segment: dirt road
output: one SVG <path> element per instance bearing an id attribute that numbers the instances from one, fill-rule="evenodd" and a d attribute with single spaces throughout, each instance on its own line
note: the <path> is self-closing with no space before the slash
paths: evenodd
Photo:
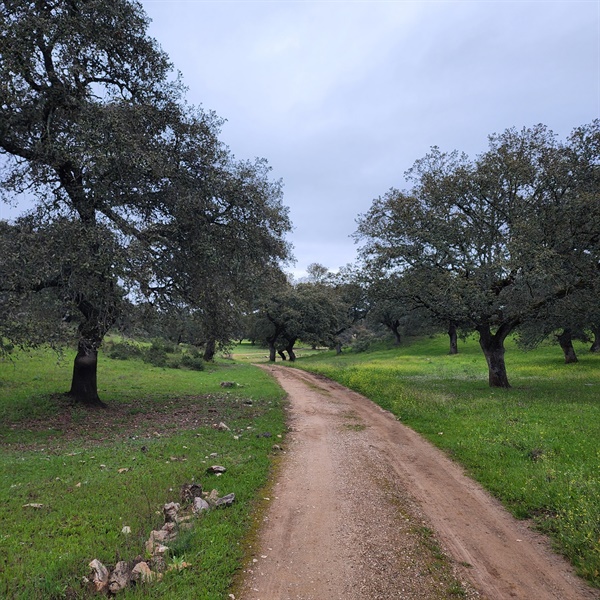
<path id="1" fill-rule="evenodd" d="M 286 455 L 270 503 L 252 563 L 248 566 L 241 596 L 242 600 L 346 600 L 467 598 L 540 600 L 551 599 L 567 600 L 599 598 L 600 594 L 580 581 L 565 562 L 550 551 L 547 541 L 513 518 L 441 452 L 365 398 L 333 382 L 287 367 L 269 366 L 264 368 L 273 374 L 290 396 L 290 432 L 286 444 Z"/>

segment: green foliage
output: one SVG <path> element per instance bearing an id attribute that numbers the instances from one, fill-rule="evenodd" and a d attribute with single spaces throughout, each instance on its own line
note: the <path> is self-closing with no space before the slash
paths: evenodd
<path id="1" fill-rule="evenodd" d="M 4 164 L 0 177 L 0 194 L 11 201 L 25 190 L 36 200 L 36 208 L 11 223 L 0 223 L 0 336 L 29 345 L 77 339 L 81 356 L 74 373 L 72 393 L 78 400 L 100 404 L 93 365 L 104 336 L 134 304 L 124 299 L 146 300 L 160 315 L 184 314 L 188 322 L 182 329 L 203 331 L 203 339 L 225 345 L 237 334 L 240 315 L 258 296 L 265 272 L 280 272 L 280 264 L 291 257 L 285 234 L 292 228 L 282 200 L 282 182 L 272 181 L 266 160 L 238 161 L 219 139 L 221 120 L 213 113 L 186 104 L 181 78 L 174 74 L 168 58 L 148 32 L 149 21 L 140 3 L 127 0 L 58 0 L 52 3 L 17 0 L 0 3 L 0 148 Z M 167 365 L 164 354 L 154 348 L 147 357 L 154 365 Z"/>
<path id="2" fill-rule="evenodd" d="M 110 342 L 104 345 L 107 356 L 112 359 L 119 360 L 128 360 L 134 358 L 139 358 L 143 356 L 143 351 L 141 347 L 135 343 L 121 342 Z"/>
<path id="3" fill-rule="evenodd" d="M 205 364 L 203 360 L 200 356 L 194 356 L 190 354 L 184 354 L 181 359 L 181 367 L 192 370 L 199 371 L 203 371 L 205 368 Z"/>
<path id="4" fill-rule="evenodd" d="M 198 371 L 204 370 L 205 366 L 199 350 L 192 346 L 180 347 L 164 339 L 155 338 L 149 346 L 132 341 L 114 341 L 110 340 L 104 344 L 104 350 L 109 358 L 119 360 L 140 359 L 145 363 L 157 367 L 178 369 L 180 368 Z"/>
<path id="5" fill-rule="evenodd" d="M 527 353 L 518 352 L 511 340 L 509 344 L 514 387 L 507 390 L 486 387 L 485 366 L 476 341 L 470 338 L 460 345 L 460 355 L 447 355 L 447 337 L 417 340 L 397 349 L 335 357 L 329 354 L 303 359 L 298 366 L 328 376 L 367 396 L 451 455 L 519 518 L 531 518 L 542 531 L 550 534 L 558 550 L 570 559 L 581 575 L 600 587 L 600 476 L 599 472 L 600 406 L 598 399 L 600 384 L 600 356 L 588 352 L 586 347 L 578 346 L 581 361 L 576 365 L 565 365 L 560 351 L 554 346 L 545 346 Z"/>
<path id="6" fill-rule="evenodd" d="M 163 346 L 159 344 L 153 342 L 151 346 L 145 350 L 143 354 L 143 358 L 144 362 L 156 367 L 166 367 L 168 358 L 167 352 Z"/>
<path id="7" fill-rule="evenodd" d="M 166 574 L 163 581 L 125 592 L 121 598 L 224 599 L 243 555 L 242 540 L 252 526 L 253 501 L 269 475 L 272 438 L 256 435 L 268 431 L 273 437 L 284 434 L 283 394 L 270 377 L 255 367 L 227 362 L 200 373 L 154 368 L 138 360 L 102 360 L 103 384 L 101 392 L 112 400 L 110 411 L 90 411 L 67 403 L 58 393 L 71 368 L 69 360 L 58 361 L 52 351 L 37 351 L 11 362 L 0 362 L 0 483 L 0 597 L 10 600 L 54 600 L 92 597 L 81 578 L 88 573 L 88 563 L 95 557 L 108 566 L 144 553 L 144 544 L 151 530 L 161 525 L 160 509 L 165 502 L 178 501 L 181 484 L 199 480 L 205 489 L 236 493 L 236 501 L 230 509 L 212 512 L 195 521 L 194 528 L 174 545 L 168 562 L 186 561 L 192 566 Z M 214 452 L 228 471 L 219 478 L 204 474 Z M 222 432 L 212 428 L 213 421 L 225 420 L 232 431 Z M 226 379 L 238 382 L 239 386 L 225 393 L 219 383 Z M 129 536 L 120 532 L 125 524 L 132 528 Z M 43 508 L 24 507 L 28 504 L 43 504 Z M 252 406 L 243 402 L 252 398 Z"/>
<path id="8" fill-rule="evenodd" d="M 509 387 L 504 360 L 503 342 L 519 325 L 534 324 L 536 332 L 546 333 L 558 328 L 585 329 L 598 319 L 600 204 L 597 199 L 600 188 L 600 119 L 575 129 L 563 143 L 544 125 L 521 130 L 511 129 L 489 136 L 489 150 L 472 159 L 457 151 L 446 153 L 435 147 L 405 174 L 412 187 L 404 192 L 393 188 L 374 201 L 369 211 L 360 217 L 356 238 L 363 242 L 361 254 L 376 286 L 382 286 L 385 299 L 393 299 L 404 308 L 425 310 L 435 322 L 477 331 L 489 365 L 489 382 L 491 387 Z M 393 291 L 381 285 L 381 280 L 394 280 Z M 398 306 L 391 316 L 398 317 Z"/>

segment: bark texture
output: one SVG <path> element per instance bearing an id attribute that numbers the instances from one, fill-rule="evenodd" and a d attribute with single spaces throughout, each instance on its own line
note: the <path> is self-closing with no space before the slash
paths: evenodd
<path id="1" fill-rule="evenodd" d="M 491 329 L 487 324 L 476 328 L 480 335 L 479 342 L 487 362 L 488 366 L 489 383 L 490 387 L 507 388 L 511 387 L 508 380 L 504 356 L 505 356 L 504 342 L 508 334 L 512 331 L 511 327 L 504 325 L 494 334 L 491 333 Z"/>
<path id="2" fill-rule="evenodd" d="M 558 341 L 564 354 L 566 364 L 570 364 L 577 363 L 578 361 L 572 342 L 572 334 L 571 329 L 565 328 L 561 334 L 557 336 Z"/>
<path id="3" fill-rule="evenodd" d="M 449 339 L 449 354 L 454 355 L 458 354 L 457 331 L 456 325 L 454 323 L 450 323 L 448 331 Z"/>

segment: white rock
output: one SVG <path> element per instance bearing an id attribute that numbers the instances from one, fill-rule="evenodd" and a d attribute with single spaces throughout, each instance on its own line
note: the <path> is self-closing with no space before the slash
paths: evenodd
<path id="1" fill-rule="evenodd" d="M 96 591 L 101 592 L 105 590 L 108 586 L 109 580 L 109 573 L 106 567 L 98 560 L 94 558 L 89 564 L 89 566 L 92 570 L 92 580 L 96 589 Z"/>

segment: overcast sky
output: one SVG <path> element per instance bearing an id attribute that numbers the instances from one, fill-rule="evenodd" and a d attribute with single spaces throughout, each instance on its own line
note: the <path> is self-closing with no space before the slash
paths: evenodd
<path id="1" fill-rule="evenodd" d="M 141 1 L 152 20 L 151 32 L 170 56 L 189 87 L 189 100 L 228 119 L 221 136 L 238 158 L 266 157 L 273 169 L 273 176 L 284 180 L 285 200 L 295 227 L 291 239 L 297 261 L 294 271 L 299 276 L 308 264 L 317 261 L 333 270 L 354 260 L 356 247 L 350 236 L 356 230 L 356 216 L 367 211 L 373 199 L 392 187 L 405 187 L 403 173 L 434 144 L 445 150 L 462 150 L 473 156 L 486 149 L 488 134 L 544 123 L 563 138 L 575 127 L 600 117 L 600 5 L 599 1 L 485 1 L 252 1 L 145 0 Z"/>
<path id="2" fill-rule="evenodd" d="M 281 178 L 294 229 L 290 237 L 297 262 L 292 271 L 299 276 L 311 262 L 318 262 L 334 270 L 355 259 L 355 245 L 350 237 L 356 228 L 356 216 L 369 210 L 372 200 L 393 186 L 404 188 L 403 173 L 434 144 L 445 150 L 461 149 L 472 156 L 486 149 L 488 134 L 544 122 L 563 139 L 573 128 L 600 117 L 600 2 L 596 0 L 463 0 L 417 1 L 257 0 L 141 0 L 152 21 L 150 31 L 170 57 L 189 88 L 188 100 L 227 119 L 221 136 L 238 158 L 265 157 L 272 166 L 274 178 Z"/>

